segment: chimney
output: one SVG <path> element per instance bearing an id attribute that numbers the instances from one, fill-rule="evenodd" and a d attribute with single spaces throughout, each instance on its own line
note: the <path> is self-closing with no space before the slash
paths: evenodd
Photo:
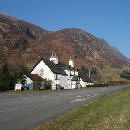
<path id="1" fill-rule="evenodd" d="M 70 56 L 69 65 L 72 67 L 74 67 L 74 62 Z"/>
<path id="2" fill-rule="evenodd" d="M 57 55 L 52 52 L 52 56 L 50 57 L 50 61 L 52 61 L 56 64 L 58 64 L 58 57 L 56 56 Z"/>

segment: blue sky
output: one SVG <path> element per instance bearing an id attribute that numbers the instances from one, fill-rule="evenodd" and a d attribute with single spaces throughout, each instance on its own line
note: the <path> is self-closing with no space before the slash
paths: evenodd
<path id="1" fill-rule="evenodd" d="M 8 13 L 18 18 L 35 24 L 47 30 L 55 31 L 58 30 L 65 28 L 79 28 L 91 33 L 96 36 L 102 38 L 103 38 L 108 41 L 110 45 L 114 46 L 120 50 L 123 54 L 129 58 L 130 58 L 130 0 L 0 0 L 0 11 Z"/>

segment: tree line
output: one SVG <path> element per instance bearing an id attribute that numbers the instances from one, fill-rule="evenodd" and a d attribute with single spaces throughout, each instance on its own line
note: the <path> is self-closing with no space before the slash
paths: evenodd
<path id="1" fill-rule="evenodd" d="M 0 72 L 0 88 L 1 92 L 3 90 L 13 90 L 15 86 L 15 83 L 19 82 L 23 84 L 25 84 L 25 76 L 23 76 L 27 74 L 27 68 L 24 63 L 19 60 L 17 61 L 14 62 L 16 63 L 8 63 L 8 62 L 4 64 Z"/>
<path id="2" fill-rule="evenodd" d="M 95 68 L 94 66 L 91 70 L 86 67 L 87 66 L 82 65 L 81 68 L 81 70 L 87 74 L 89 77 L 89 70 L 90 72 L 90 77 L 92 80 L 96 80 L 98 78 L 98 74 L 96 66 Z"/>
<path id="3" fill-rule="evenodd" d="M 9 90 L 14 90 L 15 86 L 15 84 L 19 82 L 24 85 L 26 83 L 26 79 L 25 75 L 28 75 L 29 73 L 27 68 L 22 60 L 18 59 L 16 60 L 14 61 L 16 62 L 9 62 L 5 63 L 0 71 L 0 91 Z M 47 79 L 43 79 L 39 77 L 34 77 L 36 76 L 32 77 L 34 82 L 35 89 L 40 89 L 41 86 L 44 86 L 45 89 L 51 89 L 51 81 L 47 81 Z M 97 70 L 96 68 L 92 68 L 91 71 L 91 79 L 93 80 L 97 78 Z M 87 67 L 83 66 L 81 66 L 81 70 L 83 70 L 88 76 L 89 72 L 89 69 Z"/>
<path id="4" fill-rule="evenodd" d="M 0 69 L 0 91 L 13 90 L 15 89 L 15 84 L 20 82 L 23 86 L 24 87 L 26 83 L 26 76 L 32 77 L 30 78 L 33 80 L 33 84 L 35 89 L 42 89 L 40 88 L 47 89 L 51 89 L 51 87 L 52 81 L 50 80 L 44 79 L 38 76 L 34 75 L 33 76 L 29 74 L 28 70 L 25 64 L 22 60 L 18 59 L 14 60 L 16 62 L 8 62 L 3 65 L 2 69 Z"/>
<path id="5" fill-rule="evenodd" d="M 120 75 L 120 77 L 125 79 L 130 80 L 130 70 L 124 70 Z"/>

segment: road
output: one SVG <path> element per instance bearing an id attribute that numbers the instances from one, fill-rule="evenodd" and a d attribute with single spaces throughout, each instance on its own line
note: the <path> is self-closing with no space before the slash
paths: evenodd
<path id="1" fill-rule="evenodd" d="M 28 93 L 22 94 L 17 94 L 1 93 L 0 96 L 0 130 L 24 130 L 36 127 L 40 125 L 65 113 L 70 110 L 74 109 L 74 108 L 98 98 L 123 89 L 129 87 L 127 86 L 120 86 L 116 87 L 112 87 L 106 88 L 108 87 L 100 88 L 88 88 L 71 90 L 67 90 L 51 92 Z"/>

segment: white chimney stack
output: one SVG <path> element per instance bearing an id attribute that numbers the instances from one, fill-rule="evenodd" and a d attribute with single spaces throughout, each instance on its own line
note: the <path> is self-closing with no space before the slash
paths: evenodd
<path id="1" fill-rule="evenodd" d="M 52 52 L 52 56 L 50 57 L 50 61 L 52 61 L 56 64 L 58 64 L 58 57 L 56 56 L 57 55 Z"/>
<path id="2" fill-rule="evenodd" d="M 72 67 L 74 67 L 74 62 L 71 58 L 70 56 L 69 65 Z"/>

